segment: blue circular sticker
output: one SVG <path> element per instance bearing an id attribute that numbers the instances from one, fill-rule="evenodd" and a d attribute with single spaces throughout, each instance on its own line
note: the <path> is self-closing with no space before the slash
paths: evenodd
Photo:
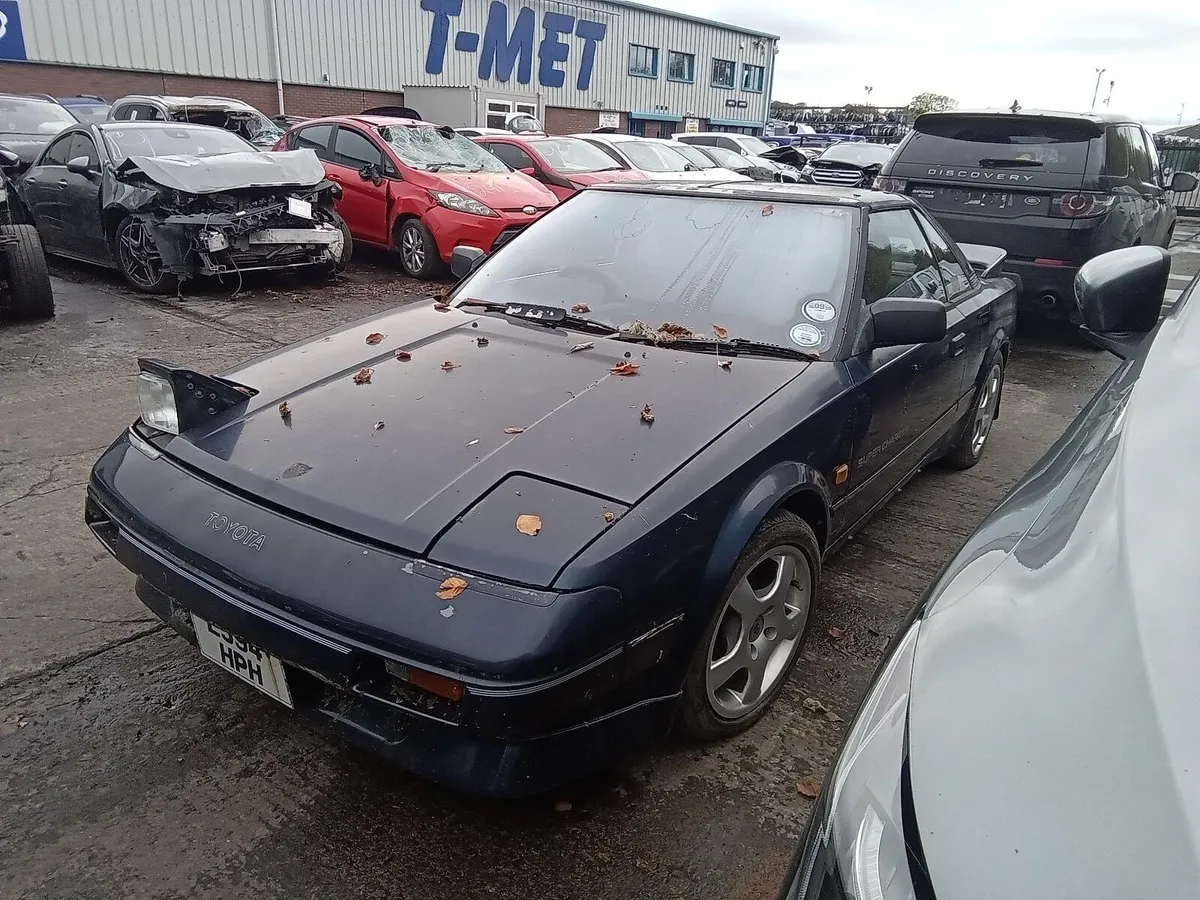
<path id="1" fill-rule="evenodd" d="M 804 304 L 803 312 L 806 317 L 814 321 L 821 322 L 827 322 L 832 320 L 836 316 L 836 311 L 833 305 L 826 300 L 811 300 Z"/>
<path id="2" fill-rule="evenodd" d="M 797 324 L 790 330 L 790 338 L 796 344 L 802 347 L 811 347 L 820 345 L 823 340 L 823 335 L 820 329 L 810 324 Z"/>

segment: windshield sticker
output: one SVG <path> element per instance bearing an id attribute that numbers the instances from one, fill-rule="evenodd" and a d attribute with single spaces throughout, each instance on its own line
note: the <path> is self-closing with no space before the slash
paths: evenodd
<path id="1" fill-rule="evenodd" d="M 820 345 L 823 341 L 823 334 L 821 330 L 814 326 L 809 324 L 797 324 L 791 329 L 790 336 L 791 340 L 796 344 L 802 347 L 811 347 Z"/>
<path id="2" fill-rule="evenodd" d="M 836 316 L 836 311 L 833 305 L 826 301 L 820 299 L 808 301 L 803 308 L 803 312 L 806 317 L 814 321 L 821 322 L 827 322 L 832 320 Z"/>

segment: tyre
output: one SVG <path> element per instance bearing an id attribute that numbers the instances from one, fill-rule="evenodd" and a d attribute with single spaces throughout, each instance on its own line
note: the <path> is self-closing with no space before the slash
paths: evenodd
<path id="1" fill-rule="evenodd" d="M 6 315 L 14 319 L 35 319 L 52 317 L 54 313 L 54 299 L 45 254 L 36 229 L 31 224 L 0 226 L 0 251 L 4 258 L 0 277 L 7 281 L 8 298 L 3 310 Z M 0 297 L 4 290 L 0 286 Z"/>
<path id="2" fill-rule="evenodd" d="M 688 667 L 677 726 L 683 735 L 694 740 L 710 741 L 737 734 L 757 721 L 780 693 L 799 656 L 810 618 L 820 571 L 821 552 L 813 530 L 801 517 L 779 510 L 765 520 L 742 551 L 712 619 Z"/>
<path id="3" fill-rule="evenodd" d="M 433 278 L 440 274 L 444 268 L 435 240 L 429 228 L 420 219 L 409 219 L 404 221 L 397 231 L 396 240 L 396 248 L 403 271 L 411 277 L 426 280 Z"/>
<path id="4" fill-rule="evenodd" d="M 179 281 L 175 275 L 164 272 L 160 250 L 146 225 L 131 215 L 121 221 L 115 234 L 114 247 L 118 267 L 127 284 L 141 293 L 161 295 L 175 293 Z"/>
<path id="5" fill-rule="evenodd" d="M 955 443 L 943 458 L 943 462 L 951 468 L 963 470 L 973 467 L 981 458 L 993 423 L 996 417 L 1003 384 L 1004 358 L 998 350 L 989 360 L 984 379 L 974 395 L 972 408 L 965 419 Z"/>
<path id="6" fill-rule="evenodd" d="M 331 270 L 335 273 L 339 273 L 345 270 L 349 265 L 353 256 L 354 244 L 351 232 L 346 222 L 336 211 L 330 210 L 330 223 L 337 227 L 341 231 L 343 240 L 342 253 L 339 259 L 333 265 Z"/>

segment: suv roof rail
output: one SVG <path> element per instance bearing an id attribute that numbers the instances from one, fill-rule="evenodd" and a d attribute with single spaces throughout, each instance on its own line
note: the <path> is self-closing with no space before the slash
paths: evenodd
<path id="1" fill-rule="evenodd" d="M 56 98 L 48 94 L 40 92 L 16 92 L 0 91 L 0 94 L 12 97 L 17 97 L 42 100 L 58 103 Z"/>

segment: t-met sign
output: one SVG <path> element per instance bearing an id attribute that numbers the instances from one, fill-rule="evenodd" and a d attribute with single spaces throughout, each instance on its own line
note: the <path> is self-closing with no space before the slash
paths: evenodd
<path id="1" fill-rule="evenodd" d="M 510 31 L 507 5 L 499 0 L 492 0 L 480 48 L 480 34 L 458 30 L 454 36 L 454 50 L 479 54 L 478 74 L 481 79 L 495 78 L 507 83 L 516 68 L 517 82 L 526 85 L 531 83 L 535 40 L 535 12 L 530 6 L 521 8 Z M 567 72 L 556 66 L 568 60 L 570 46 L 561 36 L 573 34 L 584 41 L 576 78 L 576 88 L 582 92 L 589 88 L 598 44 L 606 36 L 607 24 L 547 10 L 542 16 L 541 36 L 536 49 L 538 62 L 537 83 L 544 87 L 563 87 Z M 461 14 L 464 0 L 421 0 L 421 8 L 434 14 L 424 70 L 433 75 L 442 74 L 451 28 L 451 18 Z"/>

